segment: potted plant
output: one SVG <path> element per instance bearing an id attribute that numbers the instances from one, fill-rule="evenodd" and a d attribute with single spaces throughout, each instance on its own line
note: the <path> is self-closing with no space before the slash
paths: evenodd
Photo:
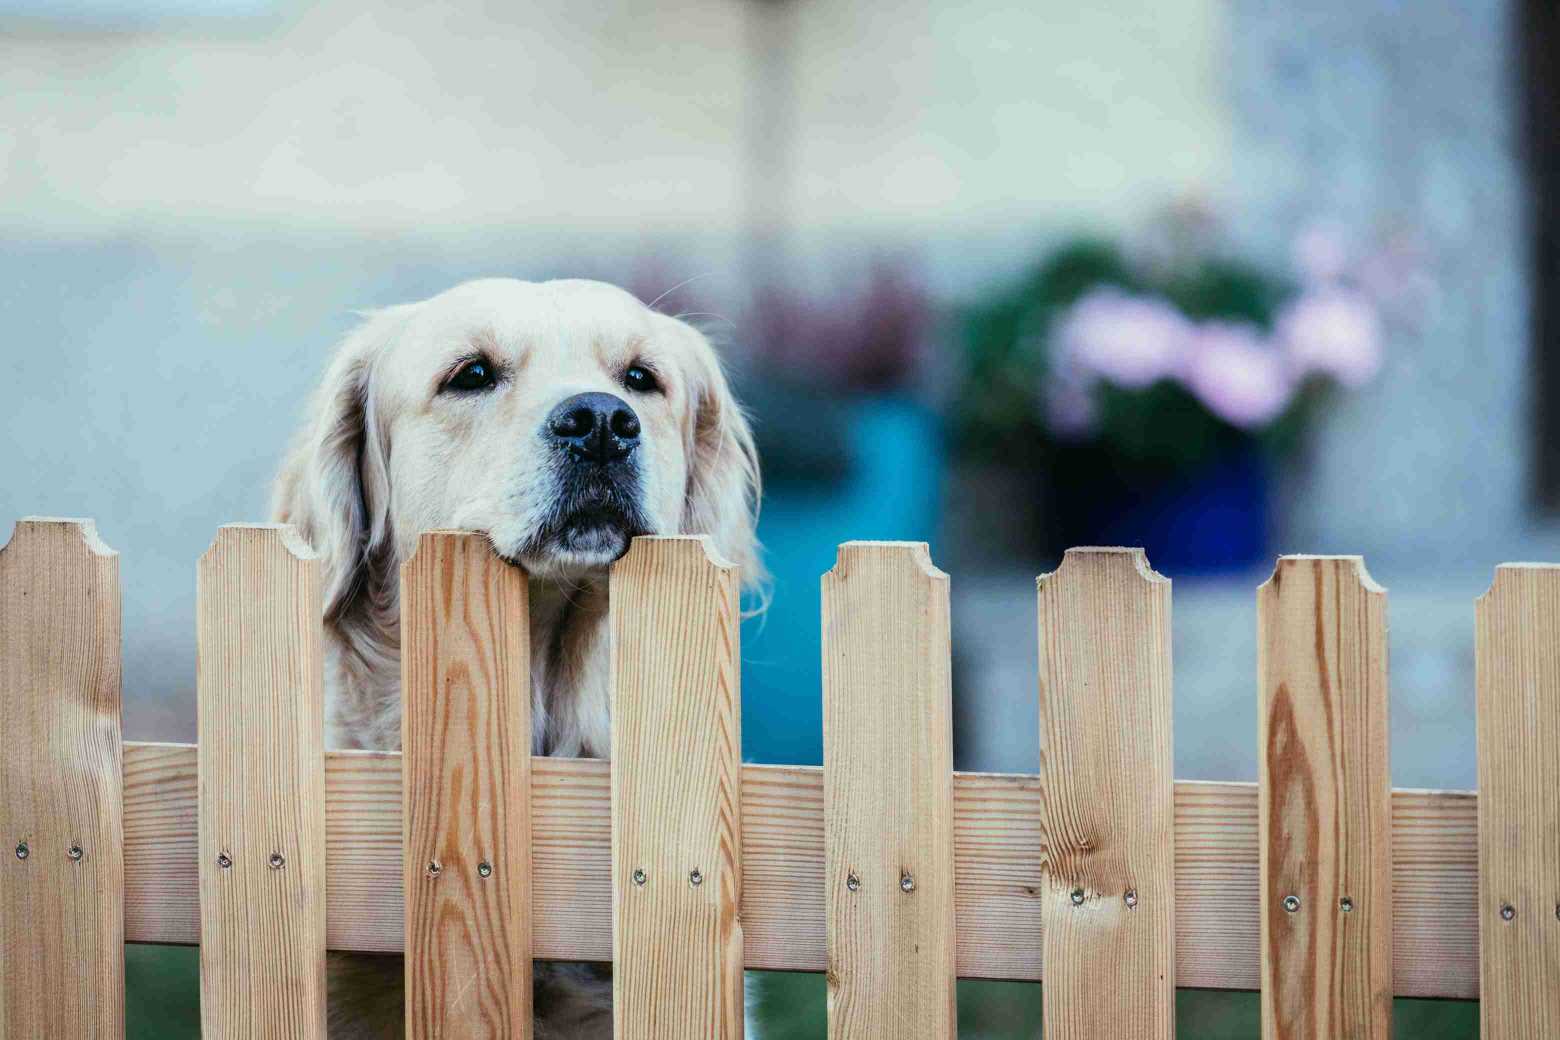
<path id="1" fill-rule="evenodd" d="M 1062 243 L 1020 285 L 968 310 L 964 324 L 969 361 L 955 410 L 959 449 L 966 458 L 1002 459 L 1043 475 L 1051 551 L 1082 543 L 1141 545 L 1157 567 L 1173 573 L 1217 572 L 1253 566 L 1269 557 L 1271 488 L 1274 464 L 1294 449 L 1303 430 L 1329 395 L 1366 385 L 1382 364 L 1382 317 L 1368 278 L 1348 263 L 1340 236 L 1312 232 L 1299 242 L 1296 274 L 1283 277 L 1217 251 L 1203 235 L 1177 234 L 1159 248 L 1134 254 L 1105 239 L 1081 238 Z"/>

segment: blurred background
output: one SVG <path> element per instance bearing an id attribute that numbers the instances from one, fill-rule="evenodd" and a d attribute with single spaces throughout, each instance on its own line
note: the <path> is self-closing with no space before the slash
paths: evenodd
<path id="1" fill-rule="evenodd" d="M 264 0 L 0 0 L 0 521 L 27 514 L 90 515 L 123 559 L 127 738 L 194 739 L 193 565 L 220 523 L 265 517 L 271 473 L 334 344 L 362 309 L 420 298 L 477 275 L 603 277 L 700 324 L 721 344 L 758 428 L 766 480 L 762 527 L 775 584 L 771 610 L 744 629 L 744 750 L 752 761 L 820 762 L 818 579 L 845 538 L 925 539 L 952 578 L 958 768 L 1034 772 L 1037 761 L 1033 579 L 1071 543 L 1139 544 L 1174 582 L 1176 775 L 1255 780 L 1255 589 L 1279 552 L 1359 552 L 1391 595 L 1393 779 L 1398 786 L 1474 787 L 1472 604 L 1501 560 L 1560 557 L 1560 303 L 1556 5 L 1545 0 L 1406 5 L 1392 0 L 1102 0 L 1088 5 L 1006 0 L 686 0 L 414 5 Z M 132 1034 L 194 1035 L 193 952 L 130 950 Z M 1040 986 L 973 984 L 961 988 L 961 1036 L 1037 1036 Z M 763 978 L 754 1032 L 765 1037 L 823 1036 L 820 977 Z M 1255 1036 L 1254 995 L 1182 993 L 1182 1037 Z M 1399 1002 L 1399 1036 L 1475 1036 L 1469 1005 Z"/>

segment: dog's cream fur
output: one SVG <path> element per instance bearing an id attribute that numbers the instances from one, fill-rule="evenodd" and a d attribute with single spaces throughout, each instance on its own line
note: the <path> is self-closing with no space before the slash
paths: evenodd
<path id="1" fill-rule="evenodd" d="M 626 548 L 629 532 L 608 529 L 583 540 L 549 537 L 561 496 L 557 460 L 549 451 L 543 422 L 555 405 L 579 392 L 603 391 L 628 401 L 642 424 L 634 456 L 643 533 L 705 533 L 751 585 L 761 576 L 754 528 L 759 478 L 752 437 L 709 343 L 697 330 L 606 284 L 586 281 L 525 282 L 494 278 L 467 283 L 425 301 L 376 311 L 343 341 L 276 484 L 274 516 L 299 528 L 323 559 L 327 632 L 327 746 L 393 749 L 400 745 L 399 568 L 424 530 L 453 528 L 484 532 L 498 553 L 524 567 L 529 576 L 535 751 L 546 754 L 606 757 L 610 744 L 607 638 L 607 568 Z M 332 1037 L 397 1035 L 399 960 L 338 958 L 332 969 Z M 537 974 L 537 1036 L 610 1036 L 609 984 L 590 970 L 561 968 Z M 444 385 L 461 363 L 481 356 L 500 375 L 497 384 L 481 392 L 453 393 Z M 650 367 L 661 385 L 655 392 L 633 392 L 624 383 L 630 365 Z"/>

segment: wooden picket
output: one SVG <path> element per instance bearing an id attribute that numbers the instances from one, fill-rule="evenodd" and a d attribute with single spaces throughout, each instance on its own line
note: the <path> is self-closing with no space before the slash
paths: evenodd
<path id="1" fill-rule="evenodd" d="M 1281 558 L 1271 578 L 1258 591 L 1259 773 L 1262 873 L 1262 1029 L 1265 1040 L 1388 1040 L 1391 1028 L 1392 955 L 1391 794 L 1389 760 L 1386 595 L 1368 576 L 1360 557 L 1287 557 Z"/>
<path id="2" fill-rule="evenodd" d="M 99 540 L 91 521 L 24 519 L 0 553 L 0 703 L 7 743 L 0 764 L 0 1037 L 118 1037 L 124 1034 L 124 906 L 120 726 L 120 593 L 117 555 Z"/>
<path id="3" fill-rule="evenodd" d="M 953 799 L 949 592 L 948 577 L 932 565 L 926 545 L 850 542 L 840 547 L 835 567 L 822 578 L 825 870 L 829 946 L 828 1033 L 839 1040 L 893 1036 L 905 1040 L 951 1040 L 956 1030 Z"/>
<path id="4" fill-rule="evenodd" d="M 744 1034 L 743 937 L 739 914 L 742 898 L 738 575 L 735 567 L 715 558 L 706 538 L 639 538 L 611 574 L 613 962 L 615 1036 L 622 1040 L 693 1036 L 735 1040 Z"/>
<path id="5" fill-rule="evenodd" d="M 197 664 L 201 1014 L 205 1038 L 325 1037 L 326 872 L 321 579 L 319 561 L 291 528 L 273 525 L 223 526 L 197 568 Z"/>
<path id="6" fill-rule="evenodd" d="M 497 558 L 480 535 L 443 532 L 424 534 L 402 572 L 402 664 L 407 1037 L 482 1037 L 527 1040 L 532 1035 L 530 863 L 531 835 L 531 705 L 527 592 L 525 574 Z"/>
<path id="7" fill-rule="evenodd" d="M 1479 805 L 1479 910 L 1481 962 L 1481 1019 L 1483 1040 L 1512 1040 L 1560 1035 L 1560 567 L 1524 565 L 1499 567 L 1490 590 L 1478 601 L 1476 615 L 1476 662 Z"/>
<path id="8" fill-rule="evenodd" d="M 197 567 L 199 745 L 120 743 L 118 563 L 85 522 L 23 521 L 0 555 L 0 708 L 11 745 L 1 763 L 0 1036 L 123 1034 L 123 941 L 201 943 L 204 1036 L 324 1036 L 324 950 L 407 952 L 412 1035 L 529 1036 L 529 959 L 613 960 L 617 1036 L 742 1036 L 744 967 L 830 972 L 832 1036 L 952 1036 L 955 977 L 1045 979 L 1047 1036 L 1170 1037 L 1175 986 L 1262 989 L 1265 1037 L 1389 1036 L 1391 996 L 1481 997 L 1485 1037 L 1560 1035 L 1560 567 L 1503 566 L 1476 609 L 1480 793 L 1390 790 L 1387 751 L 1386 601 L 1357 558 L 1285 557 L 1258 594 L 1261 784 L 1172 781 L 1168 585 L 1136 550 L 1075 550 L 1038 586 L 1042 752 L 1039 776 L 952 773 L 949 735 L 948 582 L 920 546 L 851 542 L 823 582 L 827 768 L 740 764 L 737 574 L 699 538 L 638 539 L 611 575 L 612 762 L 531 757 L 526 577 L 469 534 L 427 535 L 402 576 L 405 753 L 323 751 L 320 564 L 289 528 L 225 526 Z"/>
<path id="9" fill-rule="evenodd" d="M 1058 571 L 1039 579 L 1041 815 L 1044 843 L 1044 1036 L 1058 1040 L 1120 1036 L 1137 1040 L 1173 1037 L 1175 969 L 1174 799 L 1171 724 L 1170 582 L 1153 572 L 1140 549 L 1077 549 L 1068 551 Z"/>

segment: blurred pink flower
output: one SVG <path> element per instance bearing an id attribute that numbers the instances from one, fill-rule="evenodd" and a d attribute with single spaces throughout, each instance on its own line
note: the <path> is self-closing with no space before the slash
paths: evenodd
<path id="1" fill-rule="evenodd" d="M 1093 433 L 1097 425 L 1098 415 L 1090 386 L 1075 373 L 1057 373 L 1046 379 L 1043 390 L 1047 424 L 1052 431 L 1065 438 L 1083 438 Z"/>
<path id="2" fill-rule="evenodd" d="M 1309 284 L 1329 284 L 1342 279 L 1350 268 L 1353 250 L 1348 233 L 1340 222 L 1328 220 L 1313 224 L 1302 231 L 1294 242 L 1292 258 L 1296 269 L 1303 281 Z"/>
<path id="3" fill-rule="evenodd" d="M 1317 373 L 1332 377 L 1345 387 L 1358 388 L 1374 377 L 1381 367 L 1383 350 L 1378 315 L 1369 301 L 1359 293 L 1342 288 L 1304 293 L 1287 305 L 1278 318 L 1275 336 L 1299 376 Z"/>
<path id="4" fill-rule="evenodd" d="M 1190 391 L 1213 413 L 1233 425 L 1247 429 L 1263 426 L 1280 415 L 1291 400 L 1293 386 L 1285 360 L 1279 353 L 1265 345 L 1258 330 L 1249 324 L 1210 320 L 1195 327 L 1191 355 L 1182 378 Z"/>
<path id="5" fill-rule="evenodd" d="M 1155 298 L 1134 296 L 1114 287 L 1096 289 L 1079 301 L 1064 315 L 1057 336 L 1064 361 L 1089 376 L 1098 376 L 1127 389 L 1141 389 L 1178 372 L 1192 330 L 1186 318 L 1167 302 Z"/>

